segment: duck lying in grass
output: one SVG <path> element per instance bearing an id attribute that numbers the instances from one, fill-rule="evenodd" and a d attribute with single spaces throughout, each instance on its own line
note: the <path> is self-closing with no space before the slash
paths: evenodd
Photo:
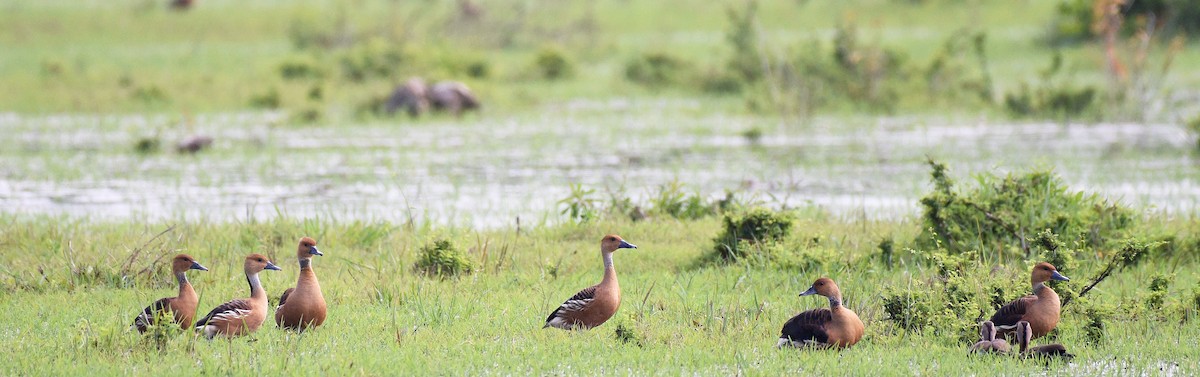
<path id="1" fill-rule="evenodd" d="M 1026 321 L 1020 321 L 1017 325 L 1017 330 L 1016 332 L 1019 345 L 1020 356 L 1023 358 L 1056 359 L 1060 359 L 1065 361 L 1069 361 L 1073 359 L 1074 355 L 1069 353 L 1063 344 L 1051 344 L 1033 347 L 1029 347 L 1029 343 L 1032 338 L 1032 327 L 1030 323 Z"/>
<path id="2" fill-rule="evenodd" d="M 264 270 L 282 270 L 261 254 L 251 254 L 245 258 L 244 271 L 251 290 L 251 296 L 246 299 L 235 299 L 224 303 L 216 307 L 205 316 L 196 322 L 195 329 L 203 332 L 206 338 L 211 339 L 218 335 L 222 335 L 230 338 L 252 333 L 258 329 L 265 320 L 268 311 L 266 293 L 260 282 L 258 274 Z"/>
<path id="3" fill-rule="evenodd" d="M 132 327 L 141 333 L 145 333 L 151 326 L 156 325 L 160 317 L 166 313 L 170 313 L 173 317 L 175 323 L 185 330 L 191 326 L 198 304 L 198 296 L 185 275 L 188 270 L 195 270 L 208 271 L 205 267 L 190 256 L 185 254 L 177 254 L 172 261 L 172 271 L 178 283 L 178 294 L 174 297 L 168 297 L 157 300 L 143 310 L 134 320 Z"/>
<path id="4" fill-rule="evenodd" d="M 796 315 L 784 324 L 776 347 L 789 346 L 807 348 L 847 348 L 857 343 L 863 335 L 866 328 L 855 312 L 843 306 L 840 290 L 834 281 L 825 277 L 816 280 L 809 289 L 799 295 L 804 296 L 816 294 L 828 298 L 830 307 L 809 310 Z"/>
<path id="5" fill-rule="evenodd" d="M 1010 352 L 1010 346 L 1005 339 L 996 339 L 996 331 L 994 325 L 991 321 L 985 321 L 980 324 L 981 332 L 981 340 L 973 345 L 969 348 L 970 353 L 976 354 L 981 353 L 987 353 L 1004 354 Z"/>
<path id="6" fill-rule="evenodd" d="M 316 248 L 316 241 L 308 237 L 304 237 L 300 240 L 297 252 L 300 269 L 297 285 L 284 291 L 276 308 L 275 319 L 278 327 L 302 331 L 310 327 L 320 326 L 326 318 L 326 303 L 323 297 L 319 283 L 311 264 L 313 256 L 320 256 L 324 255 Z"/>
<path id="7" fill-rule="evenodd" d="M 1067 277 L 1060 274 L 1054 266 L 1046 262 L 1042 262 L 1035 265 L 1031 274 L 1031 282 L 1033 294 L 1022 297 L 1003 306 L 990 318 L 1002 336 L 1016 331 L 1018 322 L 1027 321 L 1032 329 L 1031 340 L 1044 336 L 1055 328 L 1059 321 L 1061 305 L 1059 297 L 1054 290 L 1044 283 L 1050 280 L 1070 281 Z"/>
<path id="8" fill-rule="evenodd" d="M 636 249 L 636 246 L 625 241 L 617 235 L 607 235 L 601 241 L 601 252 L 604 263 L 604 274 L 600 283 L 582 290 L 567 300 L 550 314 L 547 318 L 543 328 L 551 327 L 569 330 L 576 329 L 589 329 L 601 325 L 613 316 L 620 306 L 620 291 L 614 266 L 612 256 L 616 250 L 624 248 Z"/>

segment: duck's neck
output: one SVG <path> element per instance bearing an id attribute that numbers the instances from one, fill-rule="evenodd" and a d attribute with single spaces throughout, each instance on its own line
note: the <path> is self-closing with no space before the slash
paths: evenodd
<path id="1" fill-rule="evenodd" d="M 299 265 L 301 270 L 307 270 L 305 269 L 311 270 L 311 263 L 312 259 L 310 258 L 303 258 L 299 259 Z"/>
<path id="2" fill-rule="evenodd" d="M 605 269 L 603 278 L 600 284 L 615 284 L 617 280 L 615 269 L 612 257 L 613 252 L 602 252 L 602 255 Z"/>
<path id="3" fill-rule="evenodd" d="M 828 297 L 828 298 L 830 305 L 830 309 L 832 310 L 837 309 L 841 307 L 841 296 L 839 295 L 833 295 L 835 296 Z"/>
<path id="4" fill-rule="evenodd" d="M 194 291 L 191 285 L 186 276 L 185 272 L 179 271 L 174 273 L 178 283 L 179 287 L 179 292 L 178 297 L 184 297 L 194 295 Z"/>
<path id="5" fill-rule="evenodd" d="M 257 298 L 261 297 L 266 298 L 265 291 L 263 288 L 259 279 L 258 273 L 247 274 L 247 280 L 249 284 L 251 291 L 251 298 Z"/>

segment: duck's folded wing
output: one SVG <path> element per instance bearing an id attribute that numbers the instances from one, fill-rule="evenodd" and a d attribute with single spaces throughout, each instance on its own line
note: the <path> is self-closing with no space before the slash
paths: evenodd
<path id="1" fill-rule="evenodd" d="M 279 310 L 284 305 L 288 298 L 292 293 L 295 289 L 294 286 L 293 288 L 289 288 L 283 292 L 279 300 L 276 310 Z"/>
<path id="2" fill-rule="evenodd" d="M 245 316 L 251 313 L 252 309 L 250 302 L 245 300 L 237 299 L 225 303 L 217 307 L 211 311 L 204 317 L 196 321 L 195 327 L 200 328 L 207 325 L 211 322 L 226 321 L 235 320 Z"/>
<path id="3" fill-rule="evenodd" d="M 990 319 L 998 330 L 1011 330 L 1015 329 L 1017 324 L 1025 314 L 1029 305 L 1036 299 L 1036 296 L 1028 295 L 1013 301 L 1001 307 Z"/>
<path id="4" fill-rule="evenodd" d="M 577 314 L 587 308 L 590 303 L 594 300 L 595 296 L 596 287 L 592 286 L 579 292 L 566 301 L 552 312 L 547 318 L 545 327 L 551 326 L 551 323 L 557 319 L 561 321 L 571 319 Z"/>
<path id="5" fill-rule="evenodd" d="M 829 342 L 828 335 L 824 327 L 828 323 L 832 320 L 832 311 L 826 308 L 821 308 L 803 312 L 795 316 L 785 323 L 781 331 L 780 339 L 787 339 L 793 342 L 816 343 L 824 344 Z"/>
<path id="6" fill-rule="evenodd" d="M 148 327 L 155 324 L 157 313 L 161 312 L 165 310 L 169 310 L 169 305 L 174 298 L 169 297 L 160 299 L 145 308 L 134 320 L 133 325 L 139 332 L 143 333 L 147 331 Z"/>

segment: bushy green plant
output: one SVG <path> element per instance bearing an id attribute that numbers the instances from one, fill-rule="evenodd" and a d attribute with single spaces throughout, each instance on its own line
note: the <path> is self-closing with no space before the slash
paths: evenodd
<path id="1" fill-rule="evenodd" d="M 625 64 L 624 76 L 629 81 L 652 88 L 658 88 L 677 84 L 690 74 L 691 66 L 684 60 L 663 52 L 644 53 L 630 60 Z"/>
<path id="2" fill-rule="evenodd" d="M 1193 0 L 1138 0 L 1120 3 L 1118 8 L 1123 20 L 1120 30 L 1120 34 L 1127 36 L 1150 27 L 1169 35 L 1180 33 L 1193 35 L 1200 31 L 1200 2 Z M 1048 40 L 1053 43 L 1074 43 L 1087 41 L 1101 32 L 1094 27 L 1097 23 L 1098 10 L 1111 4 L 1111 0 L 1063 0 L 1057 6 L 1055 15 L 1050 24 L 1048 34 Z"/>
<path id="3" fill-rule="evenodd" d="M 1152 278 L 1149 286 L 1150 292 L 1147 298 L 1146 303 L 1149 308 L 1155 310 L 1161 309 L 1169 293 L 1169 286 L 1174 279 L 1174 275 L 1155 274 Z"/>
<path id="4" fill-rule="evenodd" d="M 252 95 L 248 102 L 248 104 L 252 107 L 263 109 L 276 109 L 280 107 L 282 102 L 280 93 L 277 88 L 271 87 L 266 90 L 258 94 Z"/>
<path id="5" fill-rule="evenodd" d="M 691 220 L 698 219 L 714 215 L 718 211 L 717 205 L 708 203 L 698 194 L 689 194 L 683 191 L 683 185 L 677 181 L 672 181 L 660 186 L 657 194 L 649 200 L 654 211 L 678 219 Z"/>
<path id="6" fill-rule="evenodd" d="M 436 241 L 431 245 L 424 245 L 419 252 L 419 258 L 414 267 L 416 271 L 429 275 L 441 276 L 445 277 L 471 273 L 476 269 L 470 259 L 450 241 L 442 239 Z"/>
<path id="7" fill-rule="evenodd" d="M 570 184 L 570 195 L 557 203 L 563 207 L 561 214 L 565 215 L 571 220 L 577 223 L 584 223 L 599 218 L 600 212 L 599 206 L 600 200 L 595 198 L 595 189 L 586 189 L 580 184 Z"/>
<path id="8" fill-rule="evenodd" d="M 534 60 L 534 68 L 538 76 L 544 79 L 551 80 L 565 79 L 573 75 L 574 69 L 572 62 L 567 57 L 560 49 L 547 47 L 540 50 L 537 54 Z"/>
<path id="9" fill-rule="evenodd" d="M 722 232 L 715 240 L 714 254 L 723 262 L 733 262 L 752 257 L 758 259 L 773 259 L 769 254 L 776 254 L 776 248 L 789 234 L 795 219 L 792 213 L 784 211 L 779 212 L 760 207 L 756 207 L 745 210 L 729 212 L 724 215 L 722 221 L 723 228 Z"/>
<path id="10" fill-rule="evenodd" d="M 726 39 L 733 51 L 727 63 L 728 69 L 744 81 L 751 82 L 759 80 L 763 74 L 763 59 L 758 49 L 757 20 L 757 1 L 750 0 L 745 2 L 745 9 L 739 10 L 731 6 L 727 10 L 727 16 L 730 22 L 730 28 L 726 33 Z"/>
<path id="11" fill-rule="evenodd" d="M 1050 66 L 1041 73 L 1037 84 L 1032 85 L 1025 83 L 1021 83 L 1016 90 L 1005 93 L 1004 100 L 1005 107 L 1011 115 L 1018 117 L 1075 117 L 1083 114 L 1092 108 L 1099 94 L 1097 89 L 1091 86 L 1077 87 L 1073 80 L 1065 79 L 1059 79 L 1063 63 L 1061 54 L 1057 53 L 1052 58 Z"/>
<path id="12" fill-rule="evenodd" d="M 390 78 L 396 75 L 399 69 L 408 59 L 404 51 L 397 45 L 379 38 L 373 38 L 361 43 L 357 44 L 343 52 L 339 58 L 339 62 L 343 77 L 349 80 L 358 82 L 374 78 Z"/>
<path id="13" fill-rule="evenodd" d="M 1132 211 L 1097 195 L 1070 191 L 1057 175 L 1050 171 L 1037 171 L 1021 174 L 1009 174 L 1003 177 L 984 175 L 978 177 L 976 187 L 967 191 L 956 190 L 944 164 L 930 160 L 934 190 L 922 198 L 924 231 L 917 241 L 920 246 L 926 248 L 937 247 L 931 243 L 939 243 L 952 253 L 960 253 L 972 250 L 997 253 L 1001 256 L 1010 255 L 1014 249 L 1022 251 L 1020 257 L 1028 257 L 1033 254 L 1028 239 L 1036 231 L 1045 230 L 1081 240 L 1086 246 L 1095 247 L 1121 236 L 1136 223 Z"/>
<path id="14" fill-rule="evenodd" d="M 327 74 L 327 70 L 322 66 L 316 60 L 306 56 L 294 56 L 286 59 L 278 64 L 278 70 L 280 77 L 286 80 L 321 80 L 325 78 Z"/>

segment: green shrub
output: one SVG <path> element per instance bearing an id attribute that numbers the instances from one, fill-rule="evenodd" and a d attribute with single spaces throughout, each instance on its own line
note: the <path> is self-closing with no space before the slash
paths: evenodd
<path id="1" fill-rule="evenodd" d="M 627 80 L 651 88 L 658 88 L 677 84 L 690 74 L 691 67 L 686 61 L 665 53 L 657 52 L 643 54 L 628 61 L 625 66 L 624 75 Z"/>
<path id="2" fill-rule="evenodd" d="M 577 223 L 584 223 L 599 218 L 600 212 L 600 200 L 596 198 L 594 189 L 584 189 L 582 184 L 571 184 L 570 187 L 571 192 L 569 196 L 559 201 L 558 204 L 563 207 L 561 214 L 565 215 L 571 220 Z"/>
<path id="3" fill-rule="evenodd" d="M 1157 275 L 1152 276 L 1149 288 L 1150 288 L 1150 292 L 1147 298 L 1146 303 L 1148 308 L 1155 310 L 1161 309 L 1169 293 L 1169 287 L 1175 276 L 1172 275 L 1155 274 Z"/>
<path id="4" fill-rule="evenodd" d="M 427 245 L 421 248 L 419 252 L 419 258 L 415 265 L 415 270 L 426 275 L 447 276 L 456 276 L 462 274 L 468 274 L 474 271 L 474 265 L 461 250 L 454 246 L 452 242 L 443 239 L 435 241 L 432 245 Z"/>
<path id="5" fill-rule="evenodd" d="M 723 217 L 723 231 L 715 240 L 714 254 L 723 262 L 734 262 L 749 258 L 763 260 L 772 260 L 779 259 L 775 256 L 780 250 L 780 244 L 789 234 L 795 218 L 791 212 L 778 212 L 759 207 L 727 213 Z"/>
<path id="6" fill-rule="evenodd" d="M 745 9 L 739 10 L 731 6 L 727 10 L 727 14 L 730 24 L 730 28 L 726 33 L 726 39 L 733 51 L 727 63 L 729 71 L 733 73 L 741 80 L 747 82 L 755 82 L 763 77 L 763 58 L 760 54 L 758 45 L 757 24 L 757 1 L 750 0 L 745 2 Z"/>
<path id="7" fill-rule="evenodd" d="M 313 59 L 301 56 L 293 56 L 278 64 L 278 70 L 280 77 L 286 80 L 321 80 L 325 78 L 327 73 L 326 69 Z"/>
<path id="8" fill-rule="evenodd" d="M 263 109 L 276 109 L 280 107 L 282 102 L 280 93 L 277 88 L 272 87 L 261 93 L 252 95 L 248 102 L 251 107 Z"/>
<path id="9" fill-rule="evenodd" d="M 342 53 L 339 59 L 343 77 L 349 80 L 359 82 L 375 78 L 390 78 L 398 74 L 398 70 L 408 59 L 405 53 L 399 46 L 379 38 L 373 38 L 358 44 Z"/>
<path id="10" fill-rule="evenodd" d="M 657 194 L 650 199 L 653 211 L 657 213 L 664 214 L 673 218 L 687 220 L 693 220 L 715 215 L 719 206 L 715 203 L 709 204 L 698 193 L 690 194 L 684 192 L 682 184 L 677 181 L 672 181 L 660 186 Z"/>
<path id="11" fill-rule="evenodd" d="M 1037 171 L 1021 174 L 1009 174 L 1003 177 L 984 175 L 978 177 L 976 187 L 967 191 L 956 190 L 944 164 L 930 160 L 934 190 L 922 198 L 924 231 L 917 241 L 920 246 L 926 248 L 945 247 L 952 255 L 973 250 L 998 253 L 1001 258 L 1014 249 L 1022 251 L 1021 257 L 1031 257 L 1033 251 L 1027 238 L 1035 232 L 1046 230 L 1080 240 L 1085 246 L 1094 247 L 1103 245 L 1121 236 L 1136 223 L 1133 211 L 1096 195 L 1070 191 L 1058 176 L 1050 171 Z"/>
<path id="12" fill-rule="evenodd" d="M 557 80 L 570 77 L 573 73 L 574 68 L 571 62 L 561 50 L 554 48 L 543 48 L 536 56 L 534 62 L 534 68 L 538 76 L 544 79 L 551 80 Z"/>
<path id="13" fill-rule="evenodd" d="M 1081 115 L 1092 108 L 1098 95 L 1098 90 L 1090 86 L 1076 87 L 1072 80 L 1060 77 L 1063 60 L 1061 54 L 1056 52 L 1048 68 L 1038 74 L 1042 76 L 1037 80 L 1038 84 L 1032 85 L 1021 83 L 1016 90 L 1005 93 L 1004 100 L 1005 107 L 1011 115 L 1018 117 L 1073 117 Z"/>

